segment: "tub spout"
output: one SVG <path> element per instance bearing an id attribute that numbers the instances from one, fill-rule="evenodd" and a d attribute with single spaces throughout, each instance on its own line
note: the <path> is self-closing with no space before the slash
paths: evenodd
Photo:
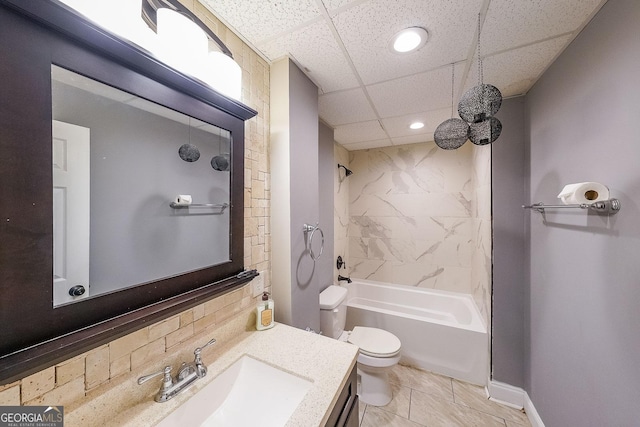
<path id="1" fill-rule="evenodd" d="M 341 275 L 338 275 L 338 282 L 343 281 L 347 281 L 347 283 L 352 283 L 352 281 L 349 277 L 345 277 Z"/>

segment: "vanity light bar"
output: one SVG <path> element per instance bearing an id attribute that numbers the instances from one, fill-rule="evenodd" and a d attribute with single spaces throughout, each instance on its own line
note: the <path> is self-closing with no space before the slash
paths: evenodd
<path id="1" fill-rule="evenodd" d="M 168 8 L 187 17 L 202 29 L 218 46 L 222 52 L 229 57 L 233 58 L 232 52 L 229 50 L 219 37 L 194 14 L 177 0 L 142 0 L 142 4 L 141 9 L 142 13 L 142 17 L 146 24 L 155 32 L 157 32 L 157 10 L 161 8 Z"/>

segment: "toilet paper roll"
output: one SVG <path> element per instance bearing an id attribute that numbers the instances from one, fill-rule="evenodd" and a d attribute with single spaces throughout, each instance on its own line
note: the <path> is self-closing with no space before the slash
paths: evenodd
<path id="1" fill-rule="evenodd" d="M 577 183 L 565 185 L 563 189 L 557 197 L 566 205 L 573 204 L 593 203 L 598 201 L 609 200 L 610 194 L 608 187 L 600 183 L 594 182 L 583 182 L 581 183 Z"/>
<path id="2" fill-rule="evenodd" d="M 182 206 L 189 206 L 192 202 L 192 196 L 190 195 L 178 195 L 175 200 L 175 205 Z"/>

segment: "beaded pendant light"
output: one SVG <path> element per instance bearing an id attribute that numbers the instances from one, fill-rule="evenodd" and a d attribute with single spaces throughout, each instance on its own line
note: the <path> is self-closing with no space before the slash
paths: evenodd
<path id="1" fill-rule="evenodd" d="M 502 128 L 501 122 L 496 117 L 491 117 L 476 123 L 469 124 L 470 130 L 469 138 L 474 145 L 485 145 L 493 142 L 500 136 Z"/>
<path id="2" fill-rule="evenodd" d="M 458 118 L 451 118 L 441 123 L 436 129 L 434 133 L 434 138 L 436 145 L 441 148 L 447 150 L 457 149 L 465 143 L 469 137 L 470 131 L 470 127 L 468 123 Z M 451 87 L 452 93 L 452 116 L 454 116 L 454 106 L 455 68 L 455 64 L 452 62 L 452 83 Z"/>
<path id="3" fill-rule="evenodd" d="M 213 157 L 210 162 L 212 168 L 217 171 L 230 171 L 230 158 L 229 153 L 223 153 L 222 148 L 222 129 L 218 129 L 219 131 L 217 136 L 218 138 L 218 150 L 219 154 Z"/>
<path id="4" fill-rule="evenodd" d="M 188 136 L 189 138 L 189 142 L 184 144 L 179 147 L 178 153 L 181 159 L 187 162 L 193 162 L 197 161 L 200 157 L 200 152 L 197 146 L 191 143 L 191 118 L 189 118 L 189 123 L 188 128 L 189 132 Z"/>
<path id="5" fill-rule="evenodd" d="M 477 55 L 478 59 L 478 76 L 479 84 L 466 92 L 461 98 L 458 105 L 458 111 L 459 115 L 462 119 L 470 124 L 470 133 L 469 138 L 471 142 L 477 145 L 485 145 L 494 142 L 500 135 L 502 128 L 501 122 L 494 116 L 500 108 L 502 101 L 502 95 L 499 89 L 492 85 L 483 83 L 483 70 L 480 47 L 480 13 L 478 19 Z"/>
<path id="6" fill-rule="evenodd" d="M 470 89 L 462 96 L 458 105 L 458 112 L 460 117 L 468 123 L 477 123 L 495 115 L 501 106 L 502 98 L 499 89 L 492 85 L 488 84 L 480 84 Z"/>

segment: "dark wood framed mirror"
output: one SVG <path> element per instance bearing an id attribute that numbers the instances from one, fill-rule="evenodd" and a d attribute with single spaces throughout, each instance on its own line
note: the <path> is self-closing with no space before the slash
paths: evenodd
<path id="1" fill-rule="evenodd" d="M 138 47 L 107 32 L 56 1 L 44 0 L 0 0 L 0 198 L 0 371 L 0 384 L 8 383 L 189 308 L 242 285 L 257 275 L 256 271 L 244 271 L 243 261 L 244 195 L 244 122 L 257 114 L 254 110 L 209 88 L 204 84 L 165 65 Z M 52 66 L 62 68 L 183 114 L 198 121 L 215 126 L 230 134 L 231 143 L 229 207 L 229 260 L 187 272 L 177 271 L 173 274 L 71 304 L 54 307 L 52 283 L 54 250 L 52 174 Z"/>

